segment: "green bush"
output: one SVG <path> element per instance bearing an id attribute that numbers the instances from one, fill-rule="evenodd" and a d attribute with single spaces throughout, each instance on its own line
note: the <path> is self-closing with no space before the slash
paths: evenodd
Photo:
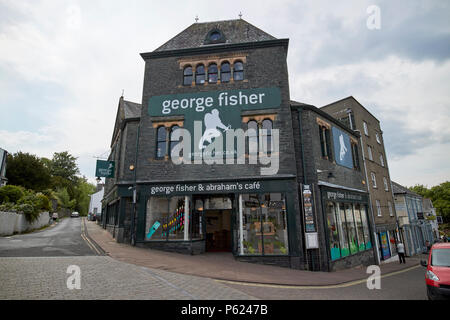
<path id="1" fill-rule="evenodd" d="M 51 209 L 51 204 L 49 198 L 45 195 L 41 193 L 37 193 L 36 196 L 36 202 L 37 209 L 45 210 L 46 211 L 50 211 Z"/>
<path id="2" fill-rule="evenodd" d="M 10 185 L 5 185 L 7 186 L 0 187 L 0 203 L 9 202 L 16 203 L 23 197 L 25 193 L 23 188 L 18 186 Z"/>
<path id="3" fill-rule="evenodd" d="M 27 203 L 23 203 L 15 206 L 16 210 L 20 213 L 23 213 L 27 221 L 31 223 L 32 222 L 36 220 L 39 216 L 40 214 L 40 210 L 38 210 L 31 204 Z"/>
<path id="4" fill-rule="evenodd" d="M 15 204 L 10 202 L 4 202 L 4 203 L 0 205 L 0 212 L 16 212 Z"/>

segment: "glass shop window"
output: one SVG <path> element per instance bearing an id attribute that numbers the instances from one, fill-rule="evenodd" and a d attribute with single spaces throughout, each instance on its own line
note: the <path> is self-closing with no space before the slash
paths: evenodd
<path id="1" fill-rule="evenodd" d="M 353 205 L 355 220 L 357 236 L 358 241 L 359 245 L 359 251 L 363 251 L 366 249 L 365 246 L 364 229 L 361 216 L 361 205 L 359 204 L 355 204 L 357 205 Z"/>
<path id="2" fill-rule="evenodd" d="M 329 201 L 326 204 L 326 210 L 329 239 L 329 244 L 331 260 L 336 260 L 342 257 L 344 257 L 372 248 L 370 240 L 369 229 L 365 205 L 337 203 Z"/>
<path id="3" fill-rule="evenodd" d="M 348 231 L 346 227 L 345 209 L 345 205 L 343 203 L 339 203 L 339 212 L 337 216 L 338 218 L 338 223 L 340 239 L 341 247 L 341 256 L 344 257 L 348 256 L 350 253 L 349 245 L 348 240 Z"/>
<path id="4" fill-rule="evenodd" d="M 338 229 L 336 215 L 336 208 L 335 203 L 331 202 L 327 202 L 326 209 L 327 219 L 327 223 L 329 234 L 329 244 L 331 256 L 331 260 L 335 260 L 341 258 L 340 249 L 339 233 Z"/>
<path id="5" fill-rule="evenodd" d="M 369 229 L 367 213 L 366 207 L 362 205 L 360 208 L 361 218 L 362 223 L 363 227 L 364 235 L 364 241 L 366 246 L 366 250 L 372 248 L 372 244 L 371 243 Z"/>
<path id="6" fill-rule="evenodd" d="M 346 220 L 349 239 L 350 253 L 353 254 L 357 253 L 359 251 L 357 235 L 356 227 L 355 225 L 353 213 L 353 209 L 351 204 L 345 204 Z"/>
<path id="7" fill-rule="evenodd" d="M 245 255 L 288 255 L 288 241 L 287 226 L 286 207 L 284 195 L 279 193 L 270 193 L 265 195 L 251 194 L 246 194 L 242 195 L 243 222 L 243 246 Z"/>
<path id="8" fill-rule="evenodd" d="M 184 240 L 185 211 L 184 209 L 185 203 L 185 197 L 173 197 L 169 198 L 155 197 L 151 197 L 147 203 L 147 214 L 146 227 L 145 240 L 149 241 L 154 240 Z"/>

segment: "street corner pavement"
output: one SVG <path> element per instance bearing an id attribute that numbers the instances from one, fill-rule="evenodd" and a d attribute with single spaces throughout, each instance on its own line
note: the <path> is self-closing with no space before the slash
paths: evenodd
<path id="1" fill-rule="evenodd" d="M 86 226 L 89 237 L 113 259 L 144 267 L 174 272 L 183 274 L 233 282 L 254 283 L 293 286 L 320 286 L 339 285 L 367 279 L 370 275 L 366 265 L 334 272 L 316 272 L 278 267 L 237 261 L 231 253 L 210 253 L 198 255 L 188 255 L 132 246 L 129 244 L 117 243 L 110 233 L 93 221 L 87 221 Z M 397 262 L 386 263 L 379 266 L 382 276 L 419 266 L 420 258 L 415 257 L 406 259 L 406 264 L 401 264 Z"/>

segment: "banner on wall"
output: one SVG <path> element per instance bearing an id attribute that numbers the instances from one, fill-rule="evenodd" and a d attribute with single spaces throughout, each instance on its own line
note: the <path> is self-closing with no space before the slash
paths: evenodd
<path id="1" fill-rule="evenodd" d="M 275 87 L 261 88 L 186 93 L 168 95 L 154 96 L 149 99 L 148 106 L 148 114 L 153 117 L 182 116 L 184 117 L 183 129 L 187 130 L 191 136 L 191 149 L 190 158 L 202 155 L 207 147 L 217 138 L 222 138 L 226 146 L 226 131 L 241 129 L 242 123 L 241 111 L 246 111 L 276 108 L 280 108 L 281 104 L 281 92 L 279 88 Z M 236 154 L 237 150 L 227 150 L 228 152 Z"/>
<path id="2" fill-rule="evenodd" d="M 335 127 L 332 127 L 333 143 L 335 152 L 335 160 L 338 165 L 344 166 L 348 168 L 353 168 L 353 162 L 351 146 L 350 139 L 349 135 L 343 131 Z"/>

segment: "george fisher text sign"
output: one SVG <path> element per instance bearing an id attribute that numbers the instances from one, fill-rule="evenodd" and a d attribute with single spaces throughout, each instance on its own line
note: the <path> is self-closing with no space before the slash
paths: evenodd
<path id="1" fill-rule="evenodd" d="M 148 111 L 150 116 L 164 116 L 175 115 L 200 114 L 209 112 L 213 109 L 217 109 L 221 114 L 230 113 L 235 113 L 235 111 L 274 108 L 278 108 L 281 103 L 281 94 L 279 88 L 262 88 L 235 90 L 202 92 L 157 96 L 151 97 L 149 101 Z"/>

